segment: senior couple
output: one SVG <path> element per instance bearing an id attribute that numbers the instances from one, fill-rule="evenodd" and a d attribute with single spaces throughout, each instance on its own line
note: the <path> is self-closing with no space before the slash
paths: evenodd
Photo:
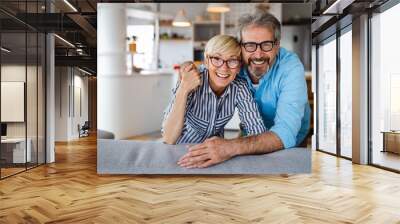
<path id="1" fill-rule="evenodd" d="M 242 16 L 239 20 L 239 32 L 238 39 L 227 35 L 218 35 L 210 39 L 205 46 L 204 59 L 204 65 L 198 69 L 191 63 L 183 64 L 180 74 L 180 79 L 173 91 L 173 98 L 165 111 L 162 132 L 164 142 L 168 144 L 199 143 L 189 147 L 188 152 L 178 161 L 178 165 L 187 168 L 205 168 L 222 162 L 238 155 L 253 154 L 263 154 L 300 145 L 307 135 L 310 124 L 310 109 L 307 97 L 307 90 L 303 65 L 295 54 L 280 47 L 281 30 L 279 21 L 269 13 L 259 11 L 255 13 Z M 233 116 L 236 107 L 238 111 L 244 136 L 234 139 L 223 139 L 224 127 Z"/>

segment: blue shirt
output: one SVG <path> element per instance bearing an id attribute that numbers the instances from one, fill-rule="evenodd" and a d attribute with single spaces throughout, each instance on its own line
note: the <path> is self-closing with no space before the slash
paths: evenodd
<path id="1" fill-rule="evenodd" d="M 283 143 L 285 148 L 293 147 L 301 143 L 305 138 L 308 133 L 310 125 L 310 117 L 311 111 L 308 100 L 304 69 L 303 65 L 295 53 L 290 52 L 283 48 L 280 48 L 274 63 L 266 74 L 261 78 L 257 90 L 253 87 L 247 68 L 242 68 L 239 77 L 246 79 L 249 87 L 252 92 L 257 103 L 266 128 L 278 135 Z"/>
<path id="2" fill-rule="evenodd" d="M 177 140 L 176 144 L 187 143 L 200 143 L 213 136 L 223 137 L 225 126 L 232 117 L 236 107 L 238 110 L 238 114 L 246 132 L 250 135 L 260 134 L 266 131 L 264 124 L 255 101 L 250 91 L 247 87 L 246 80 L 237 78 L 230 83 L 220 97 L 215 94 L 209 85 L 207 68 L 201 72 L 202 81 L 201 85 L 194 91 L 188 95 L 183 128 L 180 136 Z M 179 81 L 173 91 L 173 96 L 171 101 L 164 113 L 164 122 L 170 112 L 175 101 L 176 93 L 180 83 Z"/>

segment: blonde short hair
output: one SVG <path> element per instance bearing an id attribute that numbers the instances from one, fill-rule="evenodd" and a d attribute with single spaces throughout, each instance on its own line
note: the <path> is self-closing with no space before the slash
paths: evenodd
<path id="1" fill-rule="evenodd" d="M 213 55 L 218 53 L 221 54 L 227 54 L 236 55 L 240 58 L 241 49 L 240 45 L 236 38 L 232 36 L 226 35 L 216 35 L 209 40 L 205 46 L 204 57 L 205 58 L 209 55 Z"/>

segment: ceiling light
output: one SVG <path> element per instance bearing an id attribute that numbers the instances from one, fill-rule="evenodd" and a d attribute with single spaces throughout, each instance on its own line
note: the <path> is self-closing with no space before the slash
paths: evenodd
<path id="1" fill-rule="evenodd" d="M 73 11 L 78 12 L 78 10 L 69 2 L 67 1 L 69 0 L 64 0 L 64 1 Z"/>
<path id="2" fill-rule="evenodd" d="M 230 8 L 228 4 L 226 3 L 208 3 L 207 7 L 207 11 L 209 12 L 216 13 L 224 13 L 230 11 Z"/>
<path id="3" fill-rule="evenodd" d="M 182 9 L 180 10 L 179 10 L 175 18 L 172 23 L 173 26 L 182 27 L 186 27 L 190 26 L 190 23 L 186 16 L 186 14 L 184 10 Z"/>
<path id="4" fill-rule="evenodd" d="M 60 36 L 56 34 L 53 35 L 62 41 L 66 44 L 73 48 L 75 48 L 75 45 L 74 45 L 70 42 Z"/>
<path id="5" fill-rule="evenodd" d="M 3 51 L 7 53 L 10 53 L 12 51 L 4 47 L 1 47 L 1 51 Z"/>

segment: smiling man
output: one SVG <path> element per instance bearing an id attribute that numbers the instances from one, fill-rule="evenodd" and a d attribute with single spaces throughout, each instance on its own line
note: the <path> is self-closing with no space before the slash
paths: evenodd
<path id="1" fill-rule="evenodd" d="M 189 152 L 178 161 L 179 166 L 190 168 L 202 168 L 217 164 L 238 155 L 271 153 L 275 151 L 300 145 L 304 141 L 309 129 L 310 116 L 311 112 L 307 97 L 307 89 L 303 66 L 296 54 L 288 51 L 280 46 L 281 31 L 280 22 L 272 15 L 266 12 L 258 11 L 256 13 L 243 16 L 239 20 L 239 39 L 241 44 L 243 67 L 239 75 L 246 80 L 258 106 L 265 125 L 268 130 L 261 134 L 228 140 L 218 137 L 213 137 L 189 148 Z M 192 73 L 198 72 L 191 69 Z"/>

